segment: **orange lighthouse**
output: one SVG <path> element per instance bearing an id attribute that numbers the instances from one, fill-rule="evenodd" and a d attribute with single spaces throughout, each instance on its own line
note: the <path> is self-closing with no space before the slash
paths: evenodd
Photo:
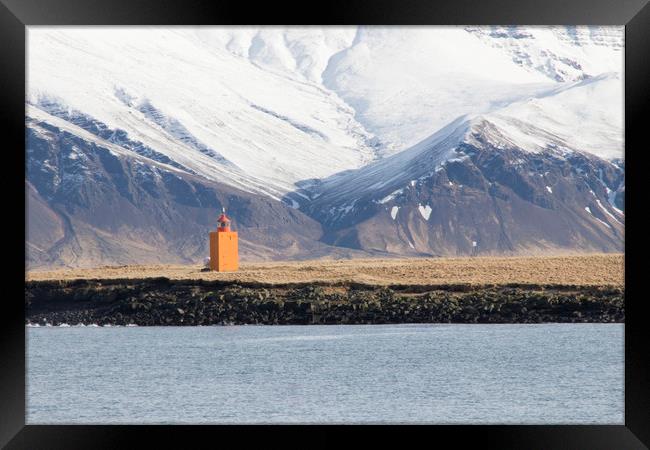
<path id="1" fill-rule="evenodd" d="M 225 215 L 225 207 L 218 219 L 218 226 L 217 231 L 209 232 L 210 246 L 210 269 L 221 272 L 226 271 L 238 271 L 238 237 L 236 231 L 231 231 L 230 226 L 231 220 Z"/>

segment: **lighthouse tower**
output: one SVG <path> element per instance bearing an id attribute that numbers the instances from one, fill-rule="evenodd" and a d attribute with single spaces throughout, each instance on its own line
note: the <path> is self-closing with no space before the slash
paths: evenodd
<path id="1" fill-rule="evenodd" d="M 231 220 L 226 216 L 224 207 L 218 219 L 218 226 L 217 231 L 209 232 L 210 248 L 210 269 L 216 271 L 238 271 L 238 237 L 236 231 L 231 231 L 230 226 Z"/>

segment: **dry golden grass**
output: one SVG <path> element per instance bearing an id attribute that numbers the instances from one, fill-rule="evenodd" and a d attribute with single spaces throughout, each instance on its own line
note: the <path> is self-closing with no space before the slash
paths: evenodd
<path id="1" fill-rule="evenodd" d="M 165 277 L 178 280 L 194 279 L 273 283 L 324 282 L 355 282 L 378 285 L 398 284 L 419 285 L 464 284 L 507 284 L 511 283 L 530 284 L 597 285 L 623 286 L 624 282 L 624 258 L 622 254 L 594 254 L 575 256 L 501 257 L 453 258 L 371 259 L 362 259 L 327 261 L 320 260 L 289 262 L 244 263 L 236 273 L 201 272 L 201 266 L 159 265 L 140 265 L 112 266 L 87 269 L 67 269 L 48 271 L 33 271 L 26 274 L 26 280 L 104 279 Z"/>

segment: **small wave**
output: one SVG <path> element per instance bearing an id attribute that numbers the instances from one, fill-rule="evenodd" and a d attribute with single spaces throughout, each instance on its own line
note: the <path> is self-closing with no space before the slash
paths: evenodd
<path id="1" fill-rule="evenodd" d="M 322 335 L 308 335 L 284 336 L 261 338 L 247 339 L 241 342 L 263 342 L 286 341 L 304 341 L 333 340 L 349 338 L 353 338 L 357 339 L 367 337 L 394 336 L 414 335 L 423 333 L 420 331 L 401 331 L 399 332 L 387 332 L 377 333 L 355 334 L 344 334 Z"/>
<path id="2" fill-rule="evenodd" d="M 70 325 L 66 323 L 62 323 L 58 325 L 58 327 L 62 327 L 66 328 L 71 326 Z"/>

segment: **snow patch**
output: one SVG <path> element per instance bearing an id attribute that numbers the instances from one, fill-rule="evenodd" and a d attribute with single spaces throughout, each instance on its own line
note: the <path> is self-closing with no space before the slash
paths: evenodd
<path id="1" fill-rule="evenodd" d="M 615 203 L 616 191 L 613 191 L 606 186 L 605 186 L 607 191 L 608 199 L 609 203 L 616 212 L 624 216 L 624 212 L 617 207 Z"/>
<path id="2" fill-rule="evenodd" d="M 598 221 L 607 227 L 611 229 L 611 226 L 607 223 L 600 219 L 594 215 L 589 207 L 585 207 L 585 210 L 590 214 Z"/>
<path id="3" fill-rule="evenodd" d="M 553 193 L 552 188 L 550 186 L 546 186 L 546 190 L 551 194 Z"/>
<path id="4" fill-rule="evenodd" d="M 379 201 L 380 204 L 384 204 L 393 199 L 398 195 L 402 193 L 404 189 L 400 189 L 393 192 L 380 200 Z"/>
<path id="5" fill-rule="evenodd" d="M 399 207 L 397 206 L 393 206 L 391 210 L 390 214 L 393 220 L 395 220 L 398 212 L 399 211 Z"/>
<path id="6" fill-rule="evenodd" d="M 604 207 L 600 201 L 600 200 L 597 199 L 596 201 L 601 210 L 607 214 L 610 217 L 617 222 L 617 223 L 622 224 L 615 216 Z"/>
<path id="7" fill-rule="evenodd" d="M 422 205 L 418 204 L 418 208 L 420 213 L 424 219 L 428 221 L 432 211 L 432 209 L 428 204 L 423 207 Z"/>

